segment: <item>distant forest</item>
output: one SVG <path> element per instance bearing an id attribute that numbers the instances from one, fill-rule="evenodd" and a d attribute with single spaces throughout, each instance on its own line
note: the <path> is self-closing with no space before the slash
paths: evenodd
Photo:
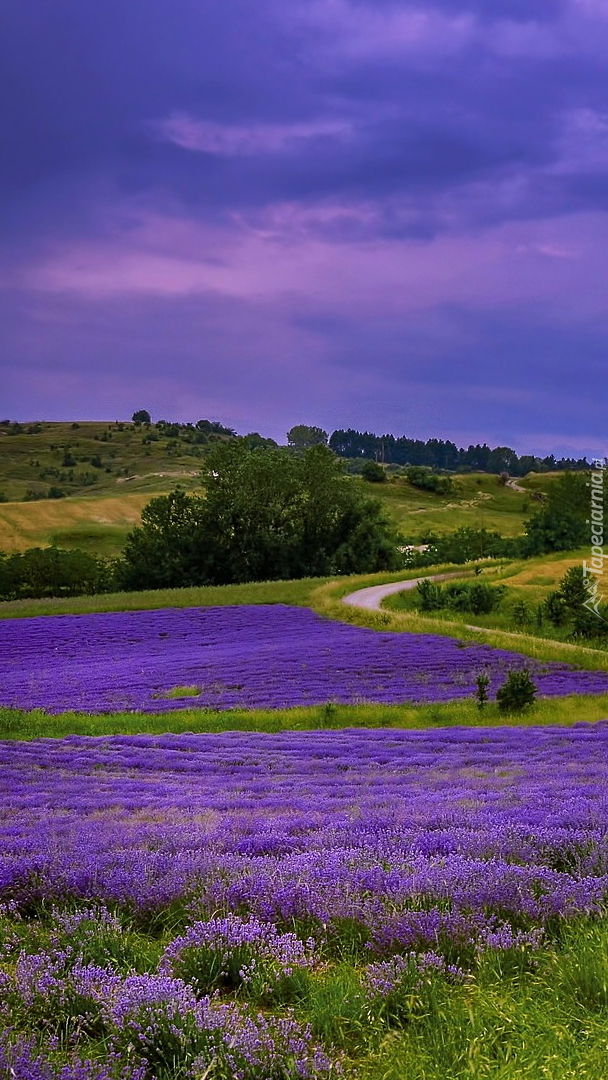
<path id="1" fill-rule="evenodd" d="M 487 444 L 470 445 L 467 449 L 459 448 L 452 442 L 434 438 L 425 441 L 387 434 L 379 436 L 370 432 L 362 432 L 352 429 L 333 431 L 329 439 L 329 445 L 335 453 L 344 458 L 361 459 L 372 459 L 384 464 L 425 466 L 436 469 L 461 472 L 472 471 L 482 471 L 493 473 L 507 472 L 512 476 L 525 476 L 529 471 L 581 470 L 588 469 L 590 464 L 585 457 L 579 459 L 567 458 L 556 459 L 552 454 L 542 458 L 531 455 L 519 455 L 509 447 L 490 448 Z"/>
<path id="2" fill-rule="evenodd" d="M 542 457 L 526 454 L 519 456 L 511 447 L 501 446 L 491 448 L 486 443 L 460 448 L 452 441 L 435 438 L 424 440 L 389 434 L 378 435 L 372 432 L 353 429 L 337 429 L 330 435 L 320 427 L 298 424 L 287 433 L 287 442 L 290 448 L 301 451 L 319 443 L 328 445 L 339 457 L 360 461 L 371 460 L 385 465 L 426 467 L 437 471 L 507 473 L 512 477 L 525 476 L 528 472 L 573 471 L 589 469 L 592 464 L 586 458 L 556 457 L 552 454 Z M 168 439 L 172 452 L 176 452 L 178 441 L 198 448 L 227 440 L 239 439 L 251 448 L 277 448 L 277 442 L 254 431 L 240 437 L 234 429 L 219 422 L 203 419 L 193 423 L 174 422 L 161 419 L 152 423 L 149 411 L 143 409 L 133 413 L 132 422 L 142 433 L 142 446 Z M 38 435 L 55 427 L 51 422 L 22 423 L 0 420 L 0 435 Z M 103 442 L 110 441 L 113 432 L 121 432 L 132 427 L 131 423 L 115 421 L 99 439 Z M 71 429 L 77 429 L 84 425 L 75 422 L 70 425 Z"/>

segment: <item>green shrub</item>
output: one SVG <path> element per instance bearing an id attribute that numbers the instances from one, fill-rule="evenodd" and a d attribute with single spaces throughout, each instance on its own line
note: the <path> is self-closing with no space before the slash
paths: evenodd
<path id="1" fill-rule="evenodd" d="M 495 586 L 485 583 L 478 582 L 472 583 L 458 582 L 442 587 L 428 580 L 422 580 L 417 586 L 419 610 L 425 612 L 438 610 L 445 608 L 461 612 L 469 612 L 476 615 L 490 613 L 498 607 L 506 591 L 506 586 Z"/>
<path id="2" fill-rule="evenodd" d="M 532 680 L 528 668 L 520 671 L 510 671 L 505 682 L 497 691 L 496 699 L 500 713 L 522 713 L 534 703 L 536 695 L 536 687 Z"/>
<path id="3" fill-rule="evenodd" d="M 418 606 L 420 611 L 426 612 L 438 610 L 444 606 L 443 595 L 441 587 L 428 579 L 424 579 L 418 583 L 416 587 L 418 595 Z"/>
<path id="4" fill-rule="evenodd" d="M 487 673 L 481 673 L 476 678 L 476 689 L 475 696 L 477 703 L 479 709 L 483 709 L 487 703 L 488 699 L 488 687 L 491 679 Z"/>
<path id="5" fill-rule="evenodd" d="M 495 586 L 485 583 L 476 582 L 471 584 L 461 583 L 456 583 L 449 585 L 444 588 L 445 605 L 453 610 L 468 612 L 478 615 L 490 613 L 498 607 L 506 591 L 506 586 Z"/>
<path id="6" fill-rule="evenodd" d="M 361 475 L 367 482 L 386 482 L 387 479 L 385 470 L 377 462 L 369 460 L 365 462 L 361 469 Z"/>
<path id="7" fill-rule="evenodd" d="M 446 494 L 452 489 L 452 478 L 448 476 L 441 476 L 435 473 L 432 469 L 422 466 L 410 466 L 405 471 L 406 478 L 412 486 L 416 487 L 423 490 L 438 494 Z"/>

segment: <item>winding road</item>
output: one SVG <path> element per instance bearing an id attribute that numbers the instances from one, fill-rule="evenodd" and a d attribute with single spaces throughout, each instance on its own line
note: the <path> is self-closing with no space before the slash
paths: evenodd
<path id="1" fill-rule="evenodd" d="M 350 606 L 363 608 L 367 610 L 380 610 L 382 601 L 388 596 L 399 592 L 413 590 L 422 580 L 441 581 L 466 576 L 470 571 L 457 571 L 431 575 L 425 575 L 417 578 L 364 588 L 342 597 L 342 602 Z"/>
<path id="2" fill-rule="evenodd" d="M 368 610 L 381 610 L 382 601 L 388 596 L 403 591 L 409 591 L 416 587 L 418 583 L 424 580 L 439 581 L 468 576 L 473 572 L 464 570 L 433 575 L 425 575 L 417 578 L 368 587 L 356 591 L 341 598 L 342 602 L 348 605 Z M 561 642 L 568 648 L 597 654 L 597 650 L 569 642 Z M 464 623 L 464 629 L 485 632 L 492 628 L 484 627 Z M 506 637 L 521 638 L 523 632 L 502 630 L 501 634 Z M 551 639 L 541 639 L 540 640 L 551 641 Z"/>

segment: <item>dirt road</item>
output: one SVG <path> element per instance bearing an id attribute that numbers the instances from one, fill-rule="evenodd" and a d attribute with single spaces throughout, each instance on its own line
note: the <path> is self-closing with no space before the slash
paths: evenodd
<path id="1" fill-rule="evenodd" d="M 342 597 L 342 602 L 350 606 L 363 608 L 369 610 L 379 610 L 384 599 L 388 596 L 399 592 L 413 590 L 422 580 L 441 581 L 466 576 L 470 571 L 463 570 L 434 575 L 426 575 L 412 579 L 364 588 Z"/>

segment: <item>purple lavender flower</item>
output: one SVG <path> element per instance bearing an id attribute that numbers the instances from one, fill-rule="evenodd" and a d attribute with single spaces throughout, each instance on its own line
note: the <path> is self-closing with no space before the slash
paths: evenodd
<path id="1" fill-rule="evenodd" d="M 476 678 L 483 669 L 489 676 L 492 695 L 510 670 L 529 669 L 540 695 L 608 692 L 608 672 L 578 671 L 562 663 L 541 664 L 518 654 L 434 635 L 380 632 L 325 619 L 307 609 L 280 605 L 211 608 L 173 609 L 0 620 L 0 705 L 23 709 L 43 708 L 54 714 L 62 711 L 107 712 L 130 710 L 157 712 L 204 706 L 218 709 L 264 707 L 279 708 L 335 702 L 360 703 L 440 702 L 470 696 L 475 692 Z M 197 696 L 166 697 L 177 686 L 199 689 Z"/>
<path id="2" fill-rule="evenodd" d="M 315 965 L 314 942 L 311 938 L 304 942 L 293 933 L 279 933 L 273 924 L 251 917 L 246 920 L 232 914 L 222 918 L 213 918 L 206 922 L 198 921 L 188 928 L 187 932 L 170 943 L 165 950 L 159 966 L 159 972 L 175 974 L 185 979 L 200 992 L 207 993 L 217 987 L 243 987 L 257 998 L 277 999 L 297 989 L 298 981 L 294 976 L 298 971 L 310 969 Z"/>
<path id="3" fill-rule="evenodd" d="M 444 957 L 431 950 L 423 953 L 410 952 L 404 955 L 396 955 L 387 960 L 367 965 L 364 972 L 364 984 L 370 997 L 386 998 L 397 991 L 415 991 L 423 987 L 426 975 L 439 974 L 452 982 L 464 981 L 466 976 L 463 970 L 456 965 L 448 963 Z"/>
<path id="4" fill-rule="evenodd" d="M 274 994 L 282 978 L 308 978 L 318 952 L 336 957 L 352 947 L 352 933 L 369 947 L 368 985 L 387 1000 L 442 992 L 447 982 L 470 964 L 529 960 L 557 922 L 603 912 L 608 894 L 608 722 L 559 728 L 462 728 L 410 731 L 392 729 L 198 735 L 75 737 L 0 745 L 0 902 L 9 945 L 0 959 L 0 1018 L 5 1031 L 25 1016 L 47 1048 L 31 1059 L 34 1080 L 59 1080 L 58 1070 L 46 1064 L 59 1052 L 67 1058 L 89 1034 L 113 1050 L 107 1079 L 118 1080 L 122 1068 L 141 1066 L 154 1078 L 187 1077 L 212 1065 L 218 1078 L 314 1077 L 328 1071 L 322 1052 L 288 1014 L 283 1021 L 254 1014 L 234 1000 Z M 127 955 L 118 964 L 114 944 L 125 938 L 122 925 L 155 926 L 179 912 L 186 926 L 166 949 L 159 970 L 142 975 L 126 969 Z M 215 963 L 224 1002 L 208 997 L 209 963 Z M 49 915 L 42 935 L 33 928 L 31 915 L 39 908 Z M 99 1076 L 74 1073 L 75 1080 L 107 1080 L 99 1066 Z M 186 967 L 204 958 L 203 973 Z"/>

